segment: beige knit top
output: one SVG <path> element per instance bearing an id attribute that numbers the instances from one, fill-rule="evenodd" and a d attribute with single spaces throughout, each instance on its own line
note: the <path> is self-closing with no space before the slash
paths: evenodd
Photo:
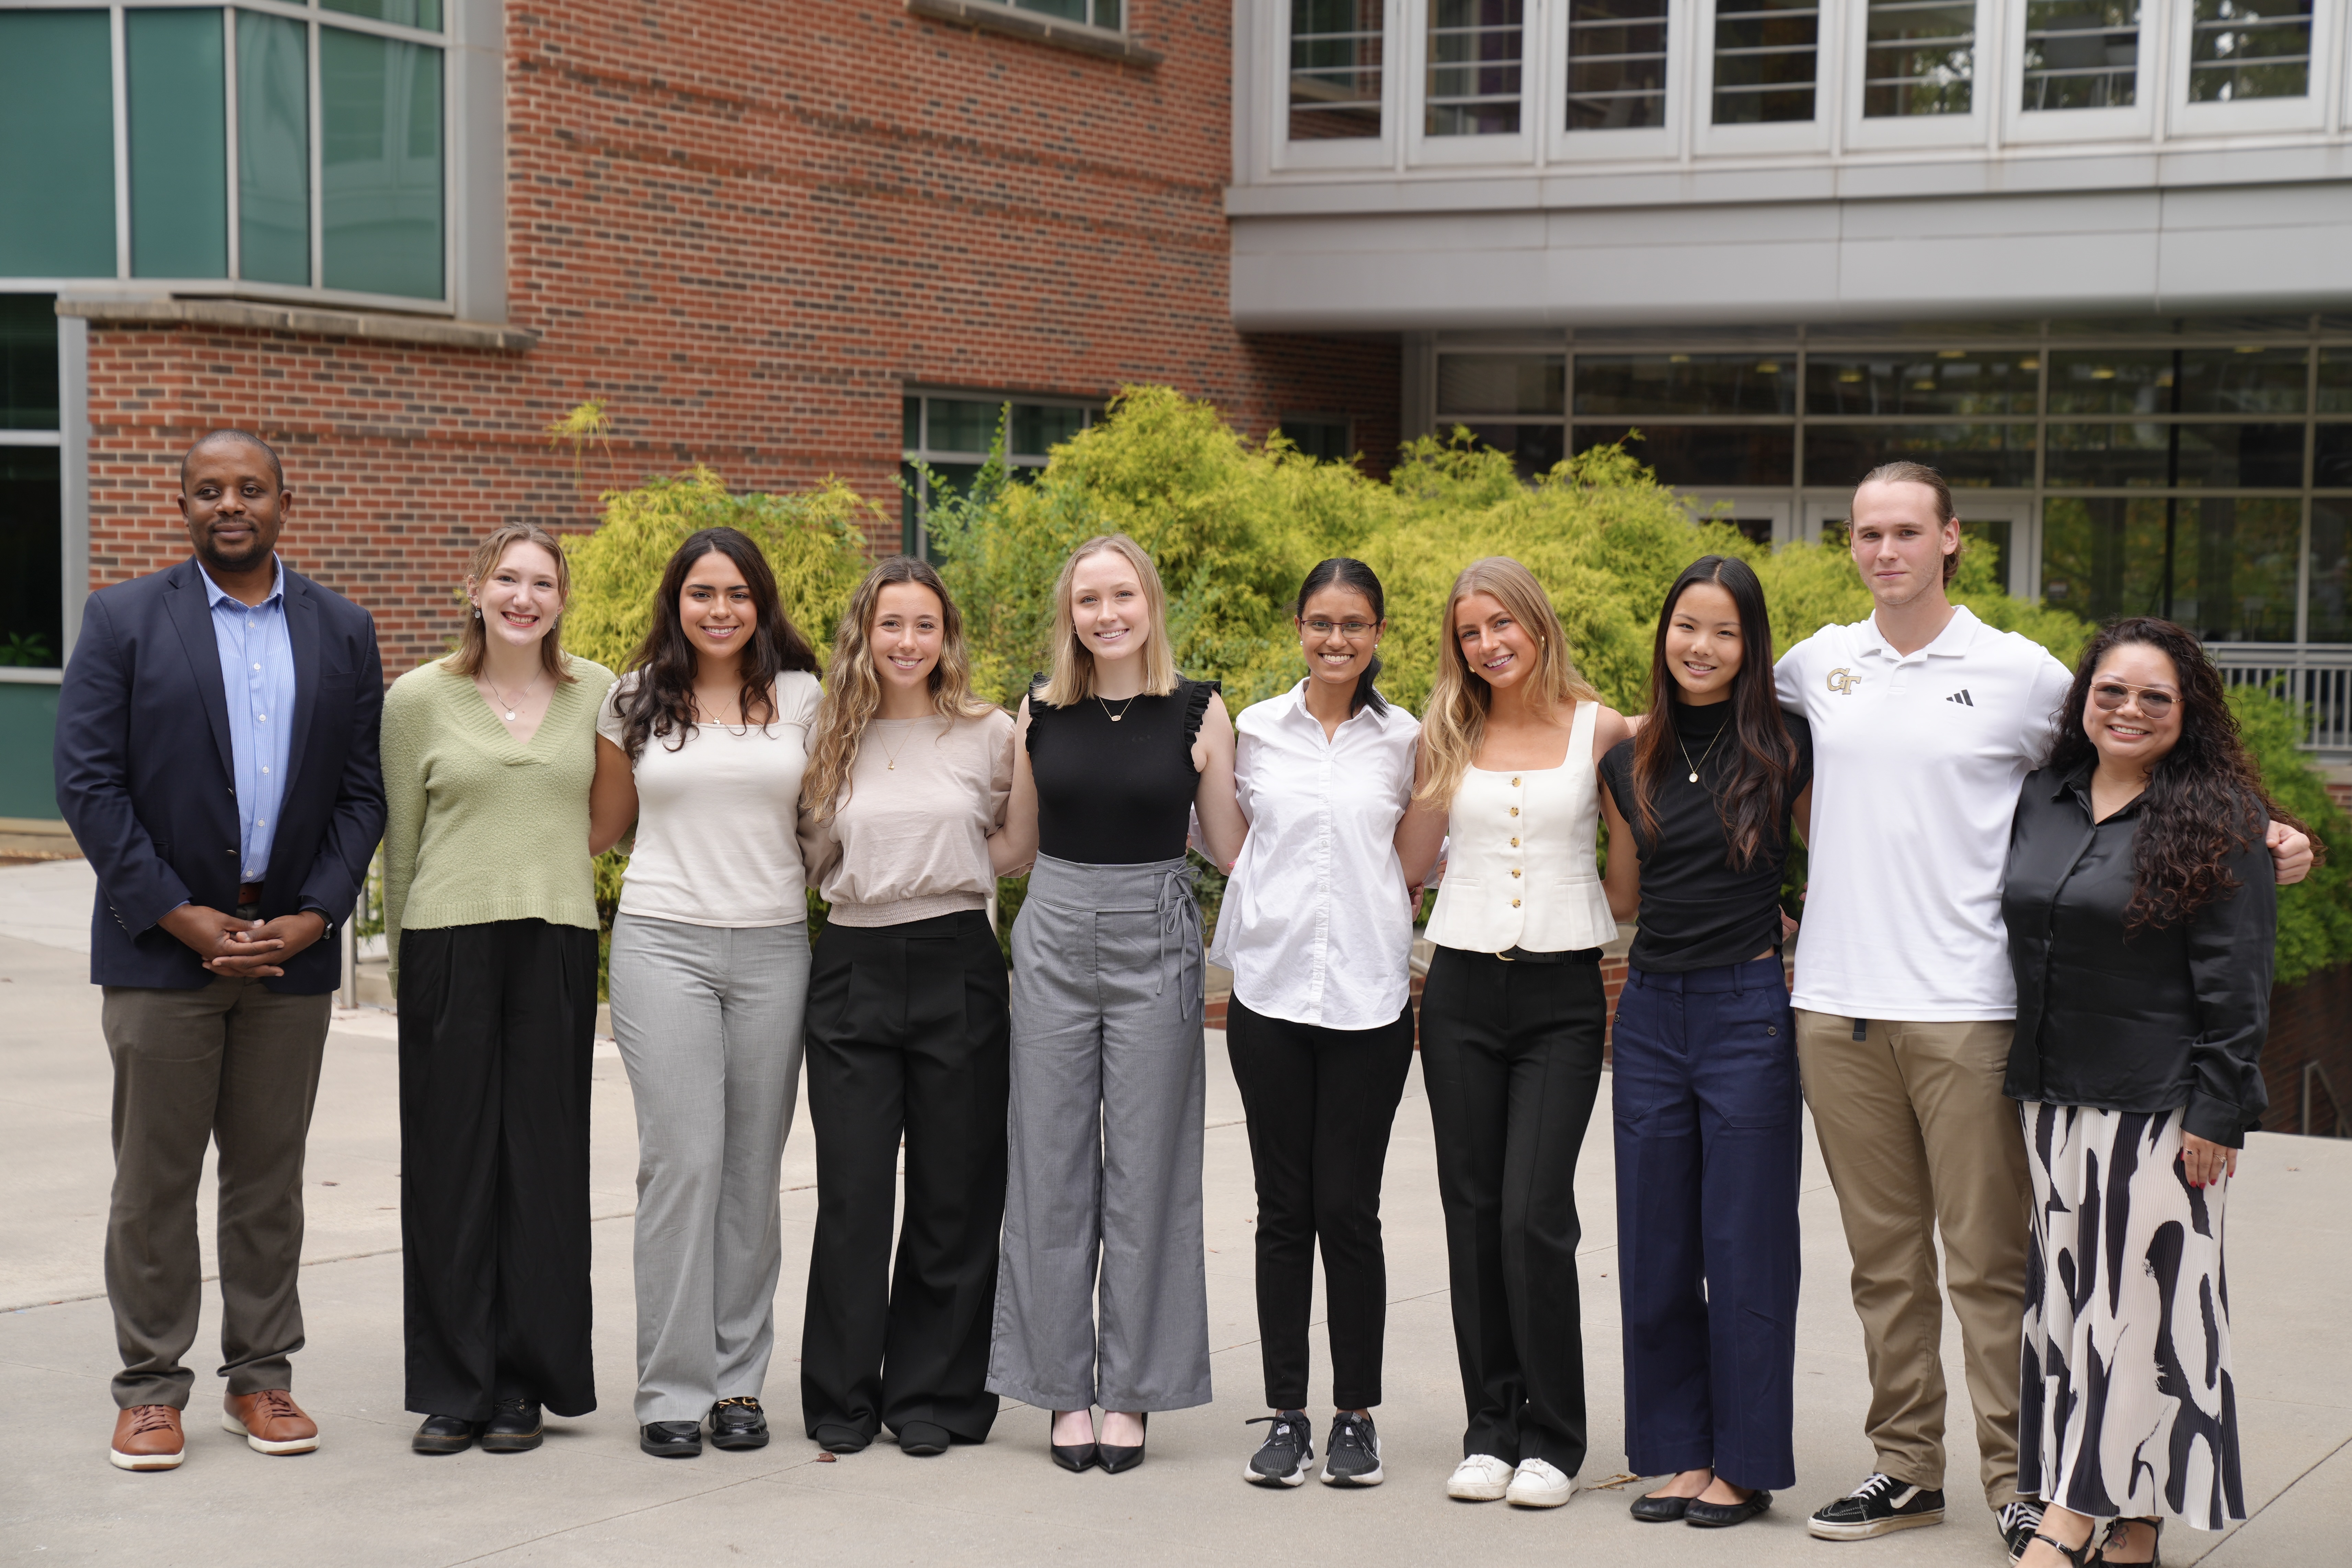
<path id="1" fill-rule="evenodd" d="M 846 798 L 830 818 L 819 824 L 803 803 L 799 815 L 800 850 L 811 882 L 832 906 L 829 920 L 853 928 L 891 925 L 985 907 L 995 880 L 985 839 L 1003 825 L 1013 775 L 1013 721 L 1000 709 L 981 717 L 949 721 L 939 718 L 870 721 L 850 772 Z"/>

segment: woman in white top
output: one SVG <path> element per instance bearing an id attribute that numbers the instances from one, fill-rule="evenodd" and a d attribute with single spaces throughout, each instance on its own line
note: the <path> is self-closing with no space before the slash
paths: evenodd
<path id="1" fill-rule="evenodd" d="M 772 571 L 755 542 L 736 529 L 718 526 L 690 535 L 666 567 L 645 641 L 600 715 L 593 843 L 613 843 L 634 818 L 637 830 L 613 930 L 608 978 L 613 1029 L 632 1084 L 641 1140 L 635 1251 L 639 1377 L 635 1406 L 643 1451 L 659 1457 L 698 1456 L 706 1418 L 714 1447 L 755 1449 L 769 1440 L 760 1400 L 773 1344 L 772 1300 L 781 1267 L 780 1164 L 795 1100 L 810 957 L 795 812 L 818 694 L 814 650 L 783 613 Z"/>
<path id="2" fill-rule="evenodd" d="M 1249 831 L 1225 893 L 1211 958 L 1234 973 L 1226 1045 L 1245 1109 L 1258 1201 L 1255 1249 L 1258 1320 L 1271 1430 L 1243 1472 L 1255 1485 L 1300 1485 L 1315 1458 L 1307 1405 L 1315 1248 L 1319 1238 L 1324 1265 L 1335 1414 L 1321 1479 L 1335 1486 L 1379 1484 L 1383 1473 L 1370 1407 L 1380 1403 L 1386 1289 L 1378 1203 L 1389 1137 L 1414 1051 L 1409 999 L 1412 902 L 1396 852 L 1396 829 L 1411 800 L 1419 724 L 1374 689 L 1385 619 L 1382 585 L 1365 563 L 1331 558 L 1307 574 L 1296 623 L 1310 675 L 1288 692 L 1244 710 L 1236 721 L 1235 792 Z"/>
<path id="3" fill-rule="evenodd" d="M 1549 1508 L 1567 1501 L 1587 1447 L 1576 1250 L 1580 1234 L 1572 1181 L 1601 1071 L 1605 1005 L 1598 959 L 1616 930 L 1596 867 L 1597 761 L 1632 731 L 1575 671 L 1559 623 L 1537 579 L 1517 562 L 1496 556 L 1474 563 L 1456 578 L 1444 618 L 1445 646 L 1423 730 L 1414 805 L 1398 834 L 1406 875 L 1418 882 L 1449 834 L 1448 868 L 1425 933 L 1436 947 L 1422 1001 L 1422 1050 L 1447 1232 L 1454 1319 L 1468 1413 L 1463 1460 L 1447 1485 L 1450 1497 Z"/>
<path id="4" fill-rule="evenodd" d="M 925 562 L 899 555 L 870 572 L 840 623 L 810 753 L 798 821 L 808 876 L 832 907 L 815 949 L 807 1025 L 810 1110 L 817 1144 L 818 1204 L 802 1343 L 801 1394 L 807 1435 L 835 1454 L 861 1450 L 887 1426 L 906 1453 L 927 1457 L 988 1436 L 999 1402 L 985 1385 L 1004 1189 L 1010 1043 L 1007 970 L 986 910 L 1006 846 L 1002 831 L 1013 773 L 1012 716 L 972 695 L 960 616 L 938 575 Z M 906 1197 L 894 1279 L 890 1253 L 903 1138 Z"/>

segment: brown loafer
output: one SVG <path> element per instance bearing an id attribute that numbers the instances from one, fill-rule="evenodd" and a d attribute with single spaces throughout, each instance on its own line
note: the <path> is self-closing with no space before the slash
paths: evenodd
<path id="1" fill-rule="evenodd" d="M 251 1449 L 267 1455 L 283 1455 L 315 1451 L 319 1443 L 318 1426 L 295 1403 L 286 1389 L 269 1389 L 245 1395 L 226 1395 L 221 1424 L 225 1431 L 244 1436 Z"/>
<path id="2" fill-rule="evenodd" d="M 133 1471 L 162 1470 L 178 1468 L 184 1457 L 184 1442 L 180 1410 L 162 1405 L 144 1405 L 120 1410 L 110 1452 L 110 1462 L 117 1468 Z"/>

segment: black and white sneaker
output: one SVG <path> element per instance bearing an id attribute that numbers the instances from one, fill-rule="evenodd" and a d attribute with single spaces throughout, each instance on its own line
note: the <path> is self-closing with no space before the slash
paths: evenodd
<path id="1" fill-rule="evenodd" d="M 2003 1506 L 1997 1513 L 1999 1526 L 2008 1548 L 2010 1560 L 2013 1564 L 2020 1560 L 2042 1521 L 2046 1505 L 2039 1500 L 2020 1498 Z"/>
<path id="2" fill-rule="evenodd" d="M 1816 1511 L 1808 1523 L 1811 1535 L 1826 1540 L 1851 1540 L 1870 1538 L 1897 1531 L 1942 1523 L 1945 1510 L 1944 1492 L 1905 1484 L 1883 1473 L 1874 1473 L 1850 1493 Z"/>
<path id="3" fill-rule="evenodd" d="M 1314 1458 L 1309 1419 L 1303 1411 L 1293 1410 L 1254 1419 L 1246 1424 L 1271 1423 L 1270 1434 L 1244 1466 L 1244 1479 L 1256 1485 L 1295 1487 L 1302 1484 Z"/>
<path id="4" fill-rule="evenodd" d="M 1327 1456 L 1321 1479 L 1324 1484 L 1341 1487 L 1379 1485 L 1383 1479 L 1380 1444 L 1373 1422 L 1367 1416 L 1344 1412 L 1336 1415 L 1327 1446 Z"/>

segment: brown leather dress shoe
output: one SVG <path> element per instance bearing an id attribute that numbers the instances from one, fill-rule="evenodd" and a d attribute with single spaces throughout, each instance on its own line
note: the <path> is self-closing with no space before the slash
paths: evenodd
<path id="1" fill-rule="evenodd" d="M 275 1456 L 315 1451 L 319 1442 L 317 1425 L 294 1403 L 288 1390 L 271 1388 L 246 1395 L 227 1394 L 221 1423 L 224 1430 L 245 1436 L 248 1446 L 257 1452 Z"/>
<path id="2" fill-rule="evenodd" d="M 144 1405 L 119 1411 L 109 1459 L 116 1468 L 137 1471 L 177 1468 L 185 1455 L 180 1410 L 161 1405 Z"/>

